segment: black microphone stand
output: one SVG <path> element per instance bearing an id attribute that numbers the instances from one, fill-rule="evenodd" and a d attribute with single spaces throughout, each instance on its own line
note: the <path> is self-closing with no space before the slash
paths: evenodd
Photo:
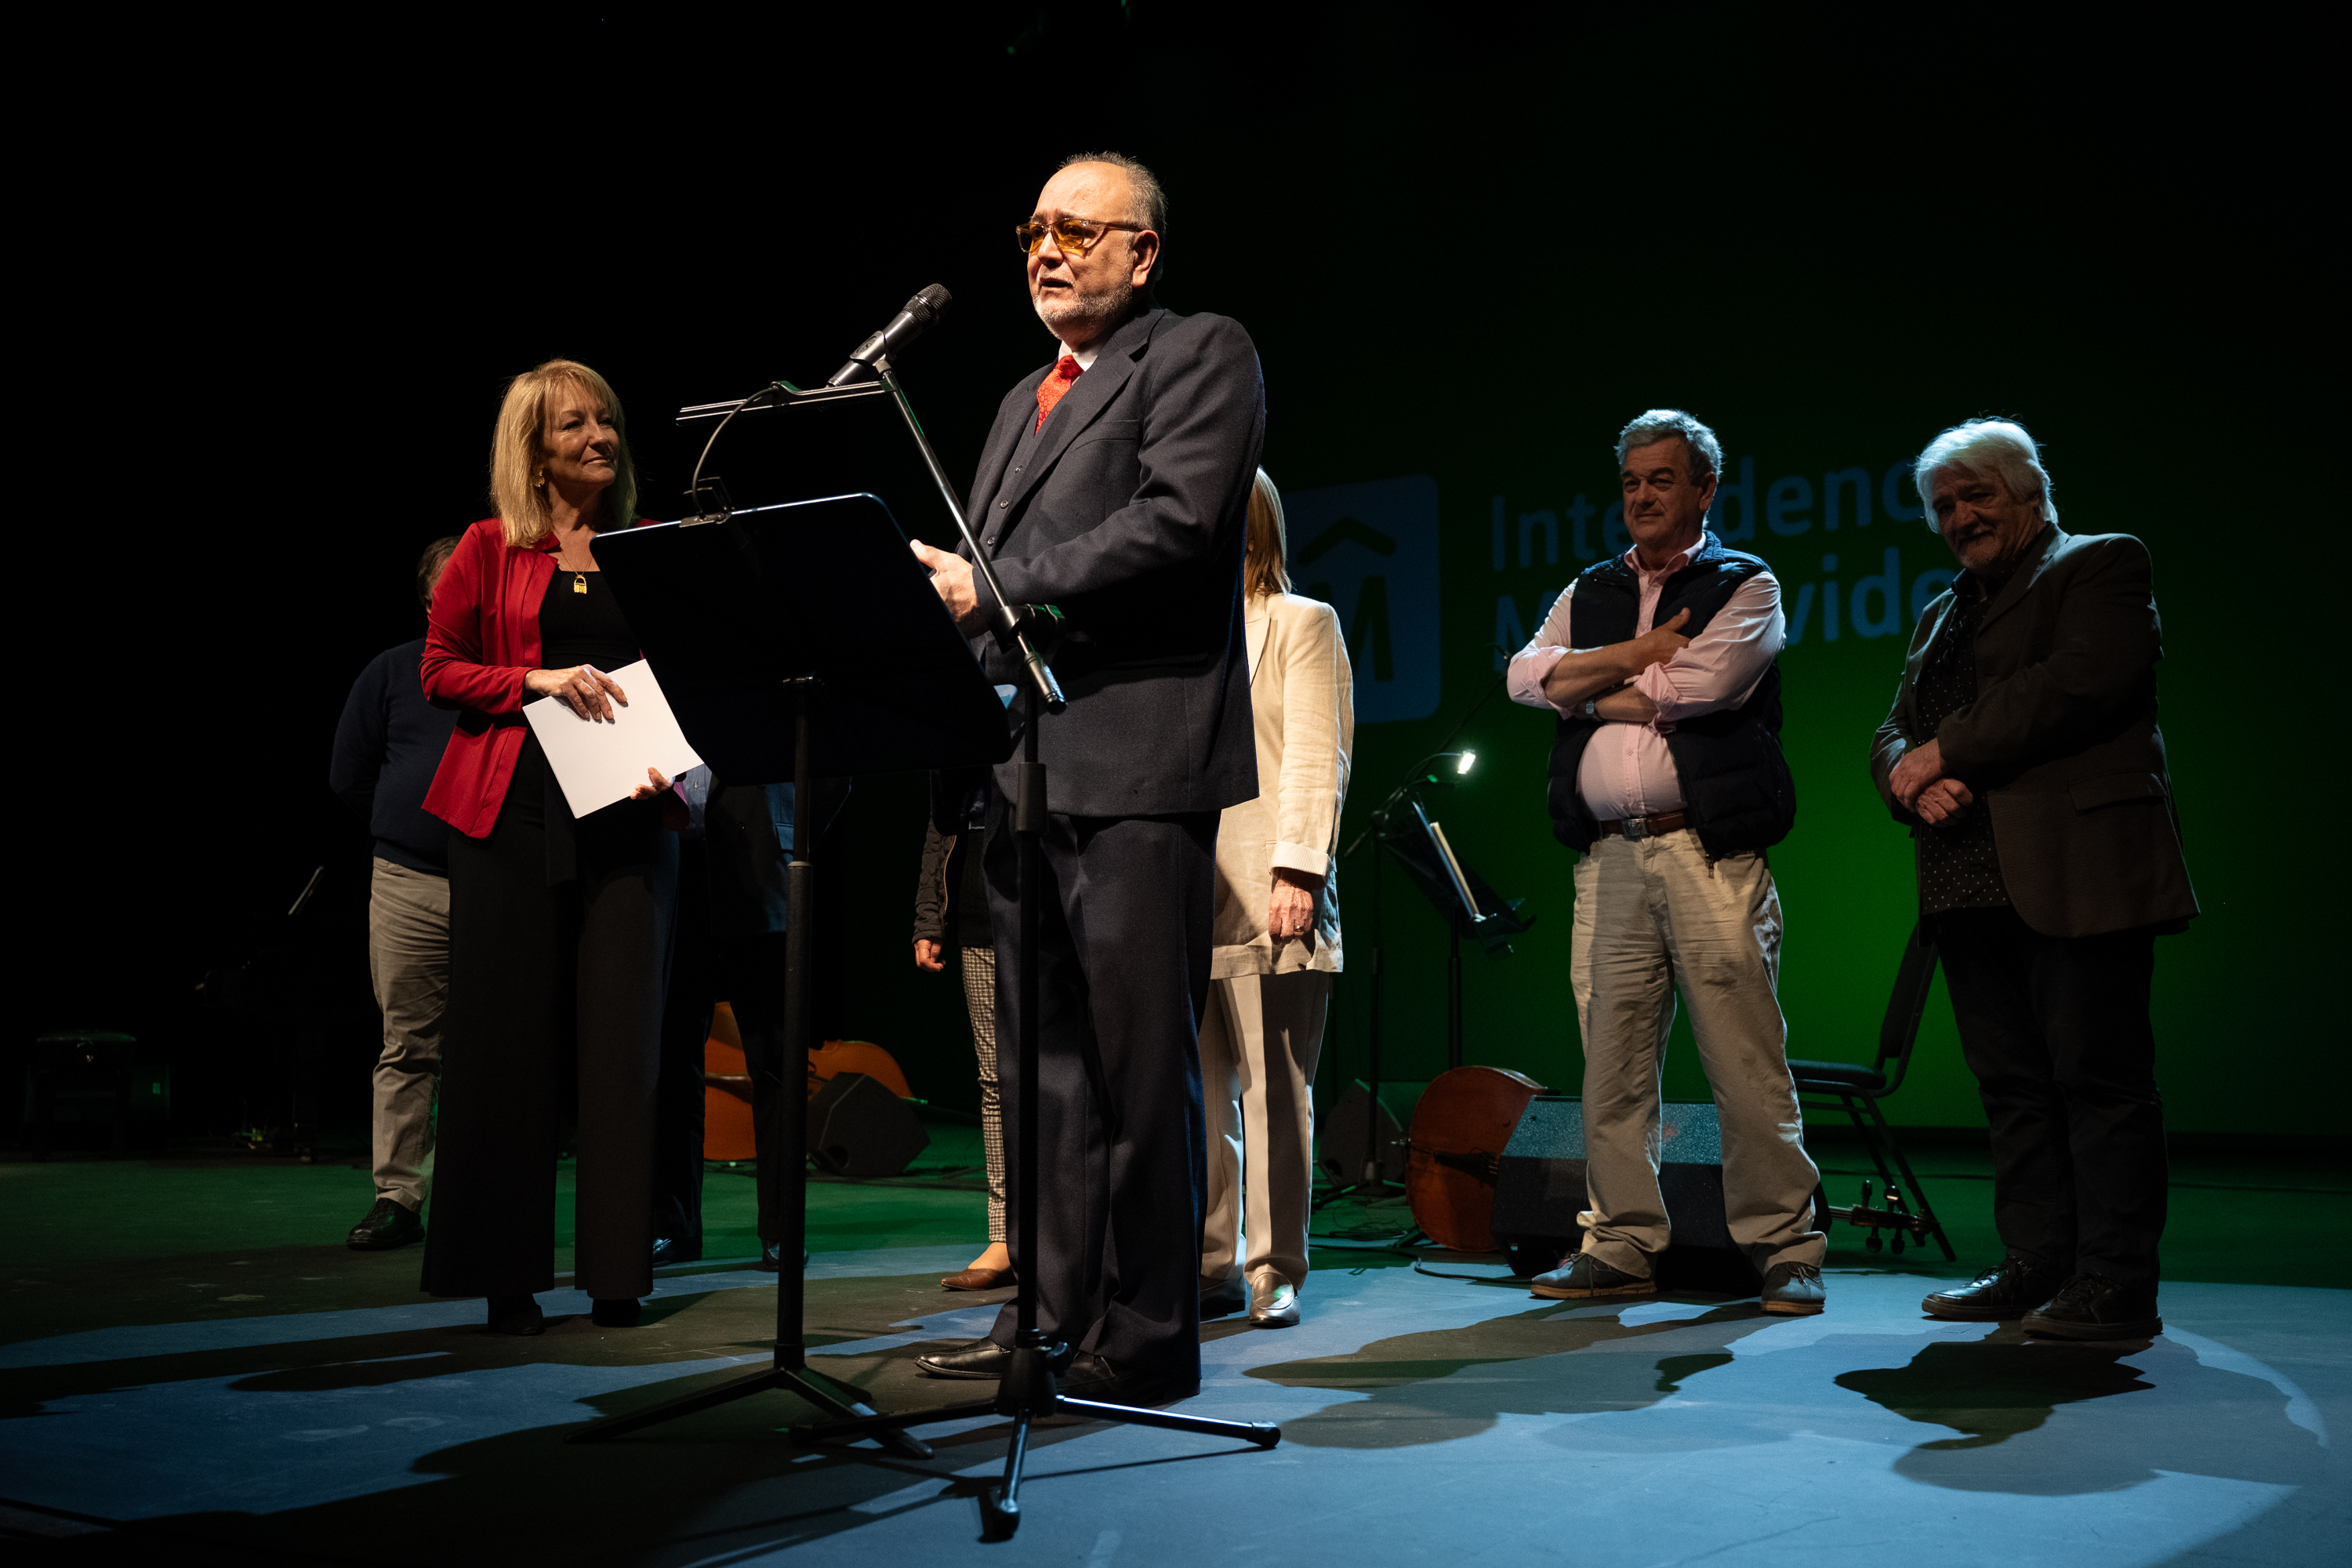
<path id="1" fill-rule="evenodd" d="M 780 1238 L 779 1321 L 773 1369 L 585 1429 L 572 1440 L 599 1440 L 767 1389 L 786 1387 L 835 1419 L 793 1426 L 792 1436 L 808 1444 L 871 1437 L 903 1456 L 929 1458 L 932 1451 L 907 1428 L 992 1414 L 1012 1416 L 1014 1424 L 1001 1484 L 981 1497 L 985 1538 L 1009 1540 L 1020 1523 L 1019 1489 L 1034 1423 L 1055 1414 L 1243 1439 L 1265 1448 L 1280 1442 L 1275 1424 L 1215 1419 L 1066 1396 L 1057 1392 L 1052 1367 L 1068 1352 L 1037 1327 L 1035 1268 L 1017 1258 L 1016 1342 L 995 1396 L 918 1411 L 879 1415 L 805 1368 L 802 1341 L 804 1281 L 789 1260 L 805 1243 L 805 1131 L 801 1119 L 787 1112 L 775 1171 L 802 1184 L 801 1203 L 775 1205 L 787 1234 Z M 1022 952 L 1015 977 L 1021 1015 L 1016 1045 L 1020 1073 L 1014 1163 L 1016 1238 L 1025 1250 L 1036 1237 L 1039 1175 L 1038 932 L 1042 893 L 1041 837 L 1047 820 L 1046 769 L 1039 760 L 1039 728 L 1044 713 L 1063 711 L 1066 700 L 1029 629 L 1055 613 L 1010 603 L 886 356 L 872 362 L 877 380 L 803 392 L 781 382 L 735 404 L 682 409 L 681 418 L 720 416 L 703 458 L 734 416 L 754 406 L 787 406 L 888 392 L 895 401 L 971 556 L 973 570 L 996 601 L 996 640 L 1020 656 L 1027 679 L 1023 696 L 1023 752 L 1011 824 L 1017 837 Z M 804 1079 L 812 1002 L 813 834 L 797 808 L 788 884 L 786 1085 Z M 796 688 L 801 698 L 795 721 L 796 802 L 809 799 L 807 692 Z M 698 461 L 692 488 L 700 505 L 702 461 Z"/>
<path id="2" fill-rule="evenodd" d="M 886 360 L 875 365 L 881 384 L 894 395 L 975 563 L 1003 611 L 1000 643 L 1013 640 L 1031 677 L 1024 696 L 1023 747 L 1011 819 L 1017 840 L 1021 952 L 1015 980 L 1019 1011 L 1016 1047 L 1020 1076 L 1015 1133 L 1015 1238 L 1026 1251 L 1037 1236 L 1040 1163 L 1039 1012 L 1040 994 L 1038 940 L 1043 893 L 1041 838 L 1048 815 L 1046 769 L 1038 758 L 1041 712 L 1061 710 L 1060 692 L 1037 649 L 1022 635 L 1035 612 L 1007 601 L 933 450 Z M 904 1434 L 906 1428 L 993 1414 L 1013 1417 L 1014 1426 L 1000 1485 L 981 1496 L 985 1540 L 1009 1540 L 1020 1523 L 1019 1494 L 1030 1434 L 1035 1422 L 1055 1414 L 1241 1439 L 1269 1448 L 1281 1441 L 1278 1426 L 1194 1416 L 1064 1395 L 1056 1388 L 1053 1368 L 1068 1352 L 1037 1326 L 1034 1254 L 1016 1259 L 1016 1342 L 994 1397 L 891 1415 L 862 1415 L 793 1426 L 790 1433 L 797 1441 L 820 1442 Z"/>

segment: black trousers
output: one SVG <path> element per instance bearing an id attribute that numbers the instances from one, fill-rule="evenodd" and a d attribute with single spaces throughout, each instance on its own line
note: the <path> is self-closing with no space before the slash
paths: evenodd
<path id="1" fill-rule="evenodd" d="M 655 1237 L 682 1242 L 699 1241 L 703 1230 L 701 1211 L 706 1100 L 705 1054 L 719 990 L 708 903 L 709 847 L 705 840 L 681 838 L 672 938 L 656 1081 L 655 1151 L 652 1170 L 652 1225 Z"/>
<path id="2" fill-rule="evenodd" d="M 1198 1253 L 1205 1195 L 1205 1130 L 1196 1036 L 1211 973 L 1215 813 L 1160 817 L 1096 818 L 1052 816 L 1041 841 L 1038 1231 L 1025 1235 L 1019 1222 L 1024 1174 L 1015 1157 L 1008 1175 L 1009 1244 L 1014 1266 L 1036 1291 L 1039 1326 L 1055 1338 L 1152 1377 L 1199 1375 Z M 984 854 L 998 973 L 999 1069 L 1007 1152 L 1019 1149 L 1021 1097 L 1017 846 L 1003 800 L 992 812 Z M 991 1336 L 1009 1347 L 1016 1329 L 1015 1307 L 1005 1306 Z"/>
<path id="3" fill-rule="evenodd" d="M 2008 1254 L 2054 1275 L 2095 1274 L 2131 1285 L 2154 1285 L 2168 1202 L 2168 1167 L 2150 1013 L 2154 931 L 2147 927 L 2073 940 L 2042 936 L 2007 906 L 1948 911 L 1937 918 L 1937 938 L 1966 1060 L 1979 1080 L 1994 1162 L 1996 1224 Z"/>
<path id="4" fill-rule="evenodd" d="M 520 781 L 485 839 L 450 834 L 451 980 L 432 1224 L 427 1237 L 422 1289 L 441 1296 L 512 1295 L 552 1289 L 555 1178 L 566 1076 L 575 1083 L 578 1121 L 574 1283 L 597 1300 L 649 1295 L 656 1087 L 677 865 L 677 836 L 661 828 L 657 804 L 624 802 L 570 826 L 576 878 L 552 882 L 547 821 Z"/>

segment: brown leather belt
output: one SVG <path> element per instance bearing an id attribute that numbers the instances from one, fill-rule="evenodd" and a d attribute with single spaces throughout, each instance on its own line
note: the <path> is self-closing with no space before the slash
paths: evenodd
<path id="1" fill-rule="evenodd" d="M 1605 821 L 1598 823 L 1599 834 L 1603 837 L 1622 837 L 1631 841 L 1657 837 L 1684 829 L 1690 825 L 1685 812 L 1677 811 L 1643 818 Z"/>

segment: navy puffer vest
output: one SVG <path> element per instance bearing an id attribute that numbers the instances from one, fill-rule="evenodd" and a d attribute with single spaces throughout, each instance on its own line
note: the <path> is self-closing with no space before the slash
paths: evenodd
<path id="1" fill-rule="evenodd" d="M 1777 739 L 1782 721 L 1777 663 L 1744 704 L 1681 721 L 1665 736 L 1689 816 L 1706 850 L 1715 857 L 1759 850 L 1780 842 L 1794 826 L 1794 783 Z M 1745 580 L 1768 568 L 1759 557 L 1727 549 L 1709 531 L 1689 562 L 1665 583 L 1652 624 L 1662 625 L 1680 608 L 1691 613 L 1681 632 L 1695 638 Z M 1642 592 L 1636 574 L 1618 556 L 1580 573 L 1572 586 L 1571 632 L 1578 646 L 1591 648 L 1633 638 Z M 1581 757 L 1600 722 L 1578 716 L 1559 718 L 1550 765 L 1549 803 L 1556 837 L 1579 853 L 1591 848 L 1598 826 L 1582 803 L 1576 785 Z"/>

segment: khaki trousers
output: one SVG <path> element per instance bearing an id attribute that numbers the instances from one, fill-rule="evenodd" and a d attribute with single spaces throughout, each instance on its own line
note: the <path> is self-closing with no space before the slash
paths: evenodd
<path id="1" fill-rule="evenodd" d="M 369 952 L 372 984 L 383 1017 L 383 1048 L 373 1074 L 373 1168 L 377 1193 L 417 1212 L 429 1195 L 435 1143 L 433 1116 L 441 1067 L 442 1026 L 449 983 L 449 886 L 446 877 L 410 869 L 379 857 L 373 859 L 369 915 Z"/>
<path id="2" fill-rule="evenodd" d="M 1760 1270 L 1780 1263 L 1821 1264 L 1826 1240 L 1811 1224 L 1819 1173 L 1802 1148 L 1801 1118 L 1785 1057 L 1785 1023 L 1775 996 L 1783 923 L 1777 894 L 1763 854 L 1707 857 L 1695 831 L 1682 830 L 1649 839 L 1601 838 L 1577 866 L 1572 984 L 1585 1052 L 1582 1110 L 1591 1210 L 1582 1216 L 1587 1249 L 1610 1267 L 1646 1278 L 1669 1240 L 1669 1223 L 1658 1180 L 1663 1064 L 1679 989 L 1720 1116 L 1726 1217 L 1731 1236 Z"/>
<path id="3" fill-rule="evenodd" d="M 1297 1289 L 1307 1279 L 1313 1127 L 1311 1095 L 1332 980 L 1328 973 L 1303 970 L 1278 975 L 1248 975 L 1214 981 L 1199 1035 L 1207 1133 L 1207 1186 L 1200 1272 L 1203 1282 L 1219 1282 L 1269 1268 Z"/>

